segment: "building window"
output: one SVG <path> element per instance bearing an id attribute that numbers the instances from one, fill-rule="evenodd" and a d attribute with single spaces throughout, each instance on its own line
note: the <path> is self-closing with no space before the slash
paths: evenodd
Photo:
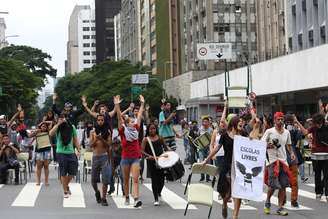
<path id="1" fill-rule="evenodd" d="M 92 35 L 91 37 L 92 39 L 96 39 L 96 35 Z"/>
<path id="2" fill-rule="evenodd" d="M 91 30 L 94 31 L 96 30 L 96 27 L 91 27 Z"/>
<path id="3" fill-rule="evenodd" d="M 90 64 L 91 63 L 90 60 L 83 60 L 83 63 L 86 64 Z"/>
<path id="4" fill-rule="evenodd" d="M 95 62 L 96 64 L 96 60 L 92 60 L 93 65 Z"/>
<path id="5" fill-rule="evenodd" d="M 96 51 L 92 51 L 92 56 L 95 56 L 96 55 Z"/>
<path id="6" fill-rule="evenodd" d="M 84 50 L 83 55 L 88 56 L 90 55 L 90 52 L 89 51 L 85 51 Z"/>
<path id="7" fill-rule="evenodd" d="M 114 19 L 112 18 L 106 18 L 105 21 L 107 23 L 113 23 L 114 21 Z"/>
<path id="8" fill-rule="evenodd" d="M 83 47 L 90 47 L 90 43 L 85 43 L 84 42 Z"/>
<path id="9" fill-rule="evenodd" d="M 83 39 L 90 39 L 90 36 L 88 35 L 83 35 Z"/>
<path id="10" fill-rule="evenodd" d="M 83 20 L 83 23 L 89 23 L 91 21 L 87 20 Z"/>
<path id="11" fill-rule="evenodd" d="M 90 28 L 88 27 L 83 27 L 83 31 L 90 31 Z"/>
<path id="12" fill-rule="evenodd" d="M 96 43 L 92 43 L 91 45 L 92 47 L 96 47 Z"/>

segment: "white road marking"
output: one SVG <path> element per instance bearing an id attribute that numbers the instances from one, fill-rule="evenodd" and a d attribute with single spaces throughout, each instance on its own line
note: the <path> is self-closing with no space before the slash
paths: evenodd
<path id="1" fill-rule="evenodd" d="M 129 205 L 125 205 L 125 197 L 124 197 L 121 189 L 121 185 L 119 185 L 118 195 L 115 194 L 117 194 L 116 191 L 112 194 L 111 198 L 112 198 L 117 207 L 117 208 L 122 209 L 140 209 L 143 207 L 136 208 L 133 206 L 134 202 L 134 201 L 130 194 L 130 203 Z M 115 188 L 117 188 L 117 183 L 115 183 Z"/>
<path id="2" fill-rule="evenodd" d="M 12 206 L 19 207 L 34 207 L 35 205 L 36 200 L 38 196 L 42 186 L 42 184 L 39 185 L 41 186 L 37 186 L 36 183 L 27 183 L 21 191 L 15 200 L 12 204 Z"/>
<path id="3" fill-rule="evenodd" d="M 288 209 L 289 210 L 295 211 L 306 210 L 312 210 L 314 209 L 301 205 L 299 205 L 299 208 L 296 208 L 292 207 L 290 202 L 288 200 L 284 206 L 284 208 Z M 273 196 L 272 195 L 270 202 L 271 200 L 271 204 L 275 204 L 277 207 L 279 202 L 277 197 Z M 266 200 L 267 194 L 265 193 L 263 193 L 263 197 L 265 201 Z"/>
<path id="4" fill-rule="evenodd" d="M 70 183 L 69 186 L 72 193 L 72 195 L 68 198 L 63 198 L 63 207 L 66 208 L 85 208 L 86 206 L 82 189 L 81 184 L 77 183 Z"/>
<path id="5" fill-rule="evenodd" d="M 162 200 L 168 204 L 171 208 L 176 209 L 185 209 L 187 204 L 187 201 L 182 198 L 164 186 L 164 187 L 161 194 L 162 198 Z M 144 184 L 145 187 L 151 191 L 152 191 L 152 189 L 151 184 Z M 189 205 L 188 209 L 198 209 L 193 205 Z"/>

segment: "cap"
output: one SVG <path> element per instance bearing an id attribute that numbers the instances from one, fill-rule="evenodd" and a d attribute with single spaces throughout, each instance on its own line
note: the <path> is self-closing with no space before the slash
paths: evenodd
<path id="1" fill-rule="evenodd" d="M 277 118 L 283 118 L 284 117 L 284 113 L 282 112 L 276 112 L 274 115 L 275 120 Z"/>

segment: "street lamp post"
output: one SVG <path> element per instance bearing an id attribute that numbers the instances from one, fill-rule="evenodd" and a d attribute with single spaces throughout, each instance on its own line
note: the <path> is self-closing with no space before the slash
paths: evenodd
<path id="1" fill-rule="evenodd" d="M 19 37 L 19 35 L 7 35 L 9 36 L 5 36 L 4 40 L 0 41 L 0 48 L 2 48 L 2 44 L 6 44 L 7 43 L 6 39 L 8 38 Z"/>

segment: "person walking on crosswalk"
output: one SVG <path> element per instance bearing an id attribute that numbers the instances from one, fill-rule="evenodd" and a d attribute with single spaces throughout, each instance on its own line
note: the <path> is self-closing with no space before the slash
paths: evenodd
<path id="1" fill-rule="evenodd" d="M 284 128 L 284 114 L 281 112 L 276 112 L 274 115 L 274 127 L 266 130 L 261 140 L 267 141 L 267 158 L 268 164 L 266 168 L 266 172 L 265 181 L 268 187 L 267 198 L 265 203 L 264 212 L 266 214 L 270 214 L 271 206 L 271 198 L 277 188 L 279 190 L 278 197 L 279 200 L 277 214 L 283 216 L 287 216 L 288 212 L 283 208 L 284 203 L 286 194 L 286 187 L 288 187 L 291 176 L 288 165 L 287 160 L 287 155 L 286 150 L 288 149 L 292 161 L 296 160 L 295 159 L 295 155 L 291 147 L 291 139 L 290 132 Z"/>
<path id="2" fill-rule="evenodd" d="M 121 140 L 122 146 L 122 156 L 121 165 L 123 172 L 124 185 L 125 205 L 130 205 L 129 196 L 129 186 L 130 172 L 133 178 L 132 183 L 133 188 L 132 190 L 134 201 L 134 207 L 141 207 L 142 203 L 139 197 L 139 186 L 140 166 L 141 150 L 138 138 L 141 123 L 142 115 L 144 109 L 144 105 L 145 101 L 142 95 L 139 96 L 140 102 L 140 107 L 136 123 L 133 117 L 126 116 L 122 116 L 121 112 L 120 107 L 121 100 L 119 95 L 114 97 L 114 102 L 118 120 L 118 129 Z"/>
<path id="3" fill-rule="evenodd" d="M 73 178 L 76 174 L 78 169 L 78 159 L 76 158 L 80 156 L 80 146 L 79 142 L 77 138 L 77 132 L 75 126 L 71 124 L 69 120 L 65 118 L 65 114 L 61 114 L 56 125 L 50 130 L 49 135 L 54 137 L 56 134 L 57 140 L 57 148 L 56 150 L 59 167 L 60 175 L 64 193 L 64 198 L 70 198 L 71 192 L 69 188 L 69 184 Z"/>
<path id="4" fill-rule="evenodd" d="M 110 180 L 110 176 L 111 168 L 110 164 L 114 162 L 111 161 L 111 133 L 109 129 L 105 124 L 105 116 L 101 114 L 97 115 L 97 123 L 95 127 L 90 134 L 90 144 L 93 151 L 92 166 L 91 173 L 92 177 L 91 181 L 93 189 L 94 189 L 97 203 L 101 203 L 102 206 L 108 206 L 106 197 L 108 185 Z M 97 182 L 100 182 L 100 173 L 102 176 L 102 195 L 100 195 Z"/>
<path id="5" fill-rule="evenodd" d="M 171 150 L 165 143 L 164 139 L 158 135 L 158 127 L 152 123 L 147 126 L 146 135 L 142 142 L 142 153 L 146 156 L 147 162 L 147 168 L 151 178 L 152 188 L 154 199 L 155 199 L 154 203 L 155 207 L 160 205 L 161 193 L 164 186 L 164 170 L 158 167 L 156 163 L 156 159 L 162 155 L 165 151 L 169 151 Z"/>

